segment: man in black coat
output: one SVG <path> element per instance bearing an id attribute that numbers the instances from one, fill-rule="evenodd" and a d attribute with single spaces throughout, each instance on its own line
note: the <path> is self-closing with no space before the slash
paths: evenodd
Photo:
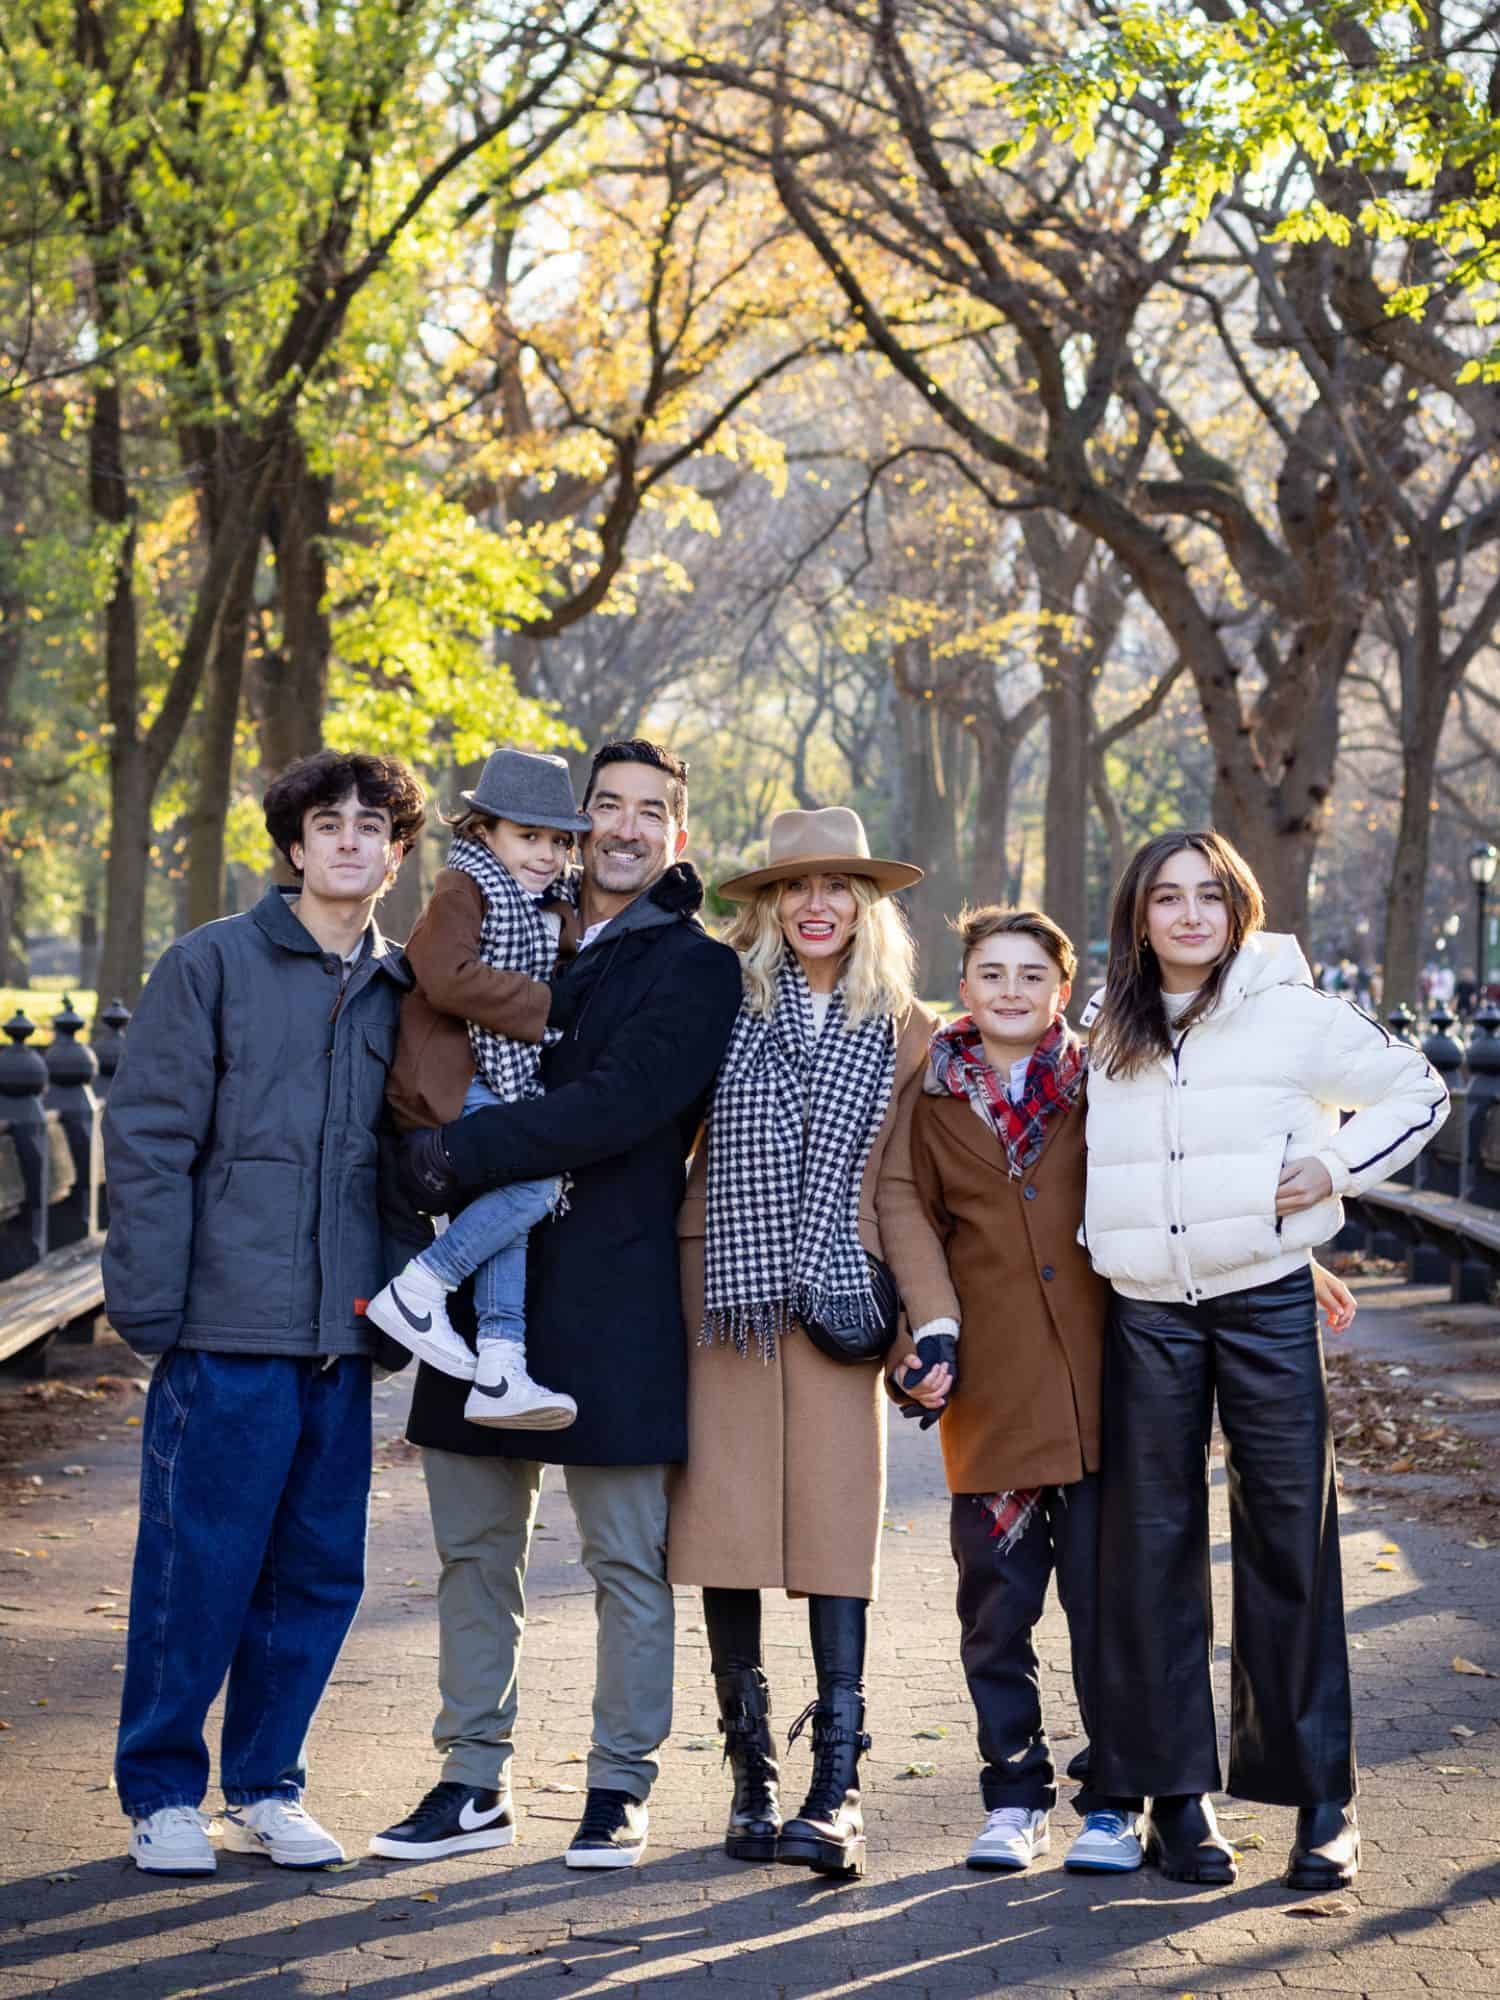
<path id="1" fill-rule="evenodd" d="M 563 1465 L 597 1598 L 598 1656 L 586 1810 L 566 1858 L 571 1867 L 626 1867 L 642 1857 L 657 1751 L 671 1724 L 673 1602 L 665 1571 L 667 1467 L 686 1458 L 686 1351 L 675 1227 L 688 1153 L 741 1000 L 739 961 L 698 924 L 702 885 L 680 856 L 686 841 L 686 765 L 661 746 L 640 740 L 606 745 L 595 758 L 584 802 L 593 826 L 584 838 L 581 949 L 557 983 L 551 1022 L 565 1032 L 544 1054 L 545 1097 L 475 1112 L 457 1124 L 408 1137 L 407 1178 L 428 1210 L 445 1209 L 503 1182 L 570 1173 L 568 1212 L 531 1235 L 526 1336 L 529 1365 L 579 1405 L 573 1426 L 548 1433 L 477 1427 L 462 1417 L 468 1384 L 421 1367 L 407 1433 L 422 1449 L 438 1556 L 441 1708 L 434 1730 L 442 1778 L 406 1819 L 371 1840 L 372 1853 L 423 1858 L 506 1844 L 513 1836 L 508 1786 L 528 1552 L 545 1463 Z"/>

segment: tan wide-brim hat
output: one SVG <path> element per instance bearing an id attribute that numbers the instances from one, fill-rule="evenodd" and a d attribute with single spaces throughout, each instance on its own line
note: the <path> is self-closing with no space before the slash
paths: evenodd
<path id="1" fill-rule="evenodd" d="M 776 814 L 769 825 L 767 865 L 730 878 L 716 886 L 719 895 L 734 901 L 749 901 L 761 887 L 808 874 L 840 874 L 864 877 L 876 883 L 884 895 L 909 887 L 922 879 L 923 870 L 908 863 L 871 857 L 862 819 L 850 808 L 833 807 L 812 811 L 793 809 Z"/>

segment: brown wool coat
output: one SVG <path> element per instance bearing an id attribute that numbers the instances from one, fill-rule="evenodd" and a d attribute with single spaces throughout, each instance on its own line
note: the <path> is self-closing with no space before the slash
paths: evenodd
<path id="1" fill-rule="evenodd" d="M 491 968 L 478 956 L 484 897 L 475 879 L 462 870 L 443 869 L 404 949 L 417 984 L 403 999 L 396 1055 L 388 1077 L 387 1098 L 398 1126 L 403 1130 L 434 1127 L 458 1119 L 475 1068 L 468 1031 L 470 1020 L 506 1038 L 540 1044 L 551 1004 L 551 987 L 522 973 Z M 561 956 L 572 956 L 579 933 L 577 912 L 569 905 L 557 905 L 562 921 Z"/>
<path id="2" fill-rule="evenodd" d="M 1109 1286 L 1094 1273 L 1077 1235 L 1083 1213 L 1086 1157 L 1084 1100 L 1050 1124 L 1042 1154 L 1025 1175 L 1011 1180 L 1003 1146 L 963 1098 L 914 1094 L 909 1125 L 893 1138 L 879 1190 L 877 1213 L 912 1327 L 946 1315 L 960 1319 L 959 1383 L 939 1426 L 948 1485 L 956 1495 L 1069 1483 L 1098 1468 L 1102 1355 Z M 911 1345 L 903 1333 L 889 1360 L 899 1368 Z"/>
<path id="3" fill-rule="evenodd" d="M 668 1542 L 668 1574 L 674 1585 L 783 1589 L 797 1593 L 875 1598 L 885 1487 L 885 1414 L 880 1365 L 851 1366 L 826 1359 L 798 1329 L 778 1344 L 777 1358 L 766 1364 L 727 1345 L 702 1346 L 697 1339 L 703 1313 L 707 1138 L 695 1150 L 679 1223 L 683 1300 L 689 1345 L 688 1460 L 674 1478 Z M 885 1256 L 874 1198 L 887 1145 L 921 1083 L 934 1016 L 916 1004 L 901 1023 L 891 1101 L 873 1144 L 861 1185 L 858 1228 L 866 1250 Z"/>

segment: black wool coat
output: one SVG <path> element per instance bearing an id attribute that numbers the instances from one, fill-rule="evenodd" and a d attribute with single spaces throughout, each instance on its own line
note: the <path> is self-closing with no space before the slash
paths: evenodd
<path id="1" fill-rule="evenodd" d="M 468 1425 L 461 1414 L 468 1386 L 425 1365 L 420 1367 L 406 1435 L 417 1445 L 455 1452 L 587 1465 L 672 1463 L 686 1458 L 686 1346 L 675 1223 L 685 1184 L 685 1163 L 740 1004 L 742 983 L 736 954 L 707 935 L 695 919 L 703 891 L 694 870 L 678 863 L 560 974 L 552 1019 L 566 1031 L 543 1055 L 545 1097 L 477 1112 L 443 1129 L 450 1160 L 471 1195 L 508 1181 L 571 1173 L 568 1212 L 532 1231 L 528 1250 L 527 1364 L 535 1379 L 576 1398 L 579 1417 L 567 1430 L 509 1431 Z M 450 1305 L 455 1324 L 472 1336 L 471 1287 L 465 1285 Z"/>

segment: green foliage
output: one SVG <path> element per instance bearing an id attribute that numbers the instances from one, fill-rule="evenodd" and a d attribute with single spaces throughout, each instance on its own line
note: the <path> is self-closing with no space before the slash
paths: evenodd
<path id="1" fill-rule="evenodd" d="M 1429 256 L 1437 266 L 1431 282 L 1391 288 L 1388 310 L 1419 316 L 1436 290 L 1449 285 L 1469 292 L 1477 325 L 1492 323 L 1500 274 L 1500 128 L 1487 103 L 1488 63 L 1479 56 L 1434 54 L 1427 45 L 1428 20 L 1416 0 L 1345 0 L 1293 9 L 1277 20 L 1247 6 L 1213 21 L 1183 0 L 1159 4 L 1130 0 L 1077 49 L 1002 85 L 1002 95 L 1021 120 L 1023 134 L 1004 154 L 1014 160 L 1043 132 L 1085 154 L 1095 146 L 1105 114 L 1129 118 L 1132 100 L 1142 93 L 1163 111 L 1167 140 L 1153 197 L 1179 227 L 1197 230 L 1232 189 L 1266 194 L 1291 162 L 1307 169 L 1292 176 L 1290 204 L 1267 240 L 1349 244 L 1357 233 Z M 1333 169 L 1342 197 L 1336 206 L 1313 193 L 1312 178 Z M 1466 372 L 1496 374 L 1500 362 L 1494 354 Z"/>

